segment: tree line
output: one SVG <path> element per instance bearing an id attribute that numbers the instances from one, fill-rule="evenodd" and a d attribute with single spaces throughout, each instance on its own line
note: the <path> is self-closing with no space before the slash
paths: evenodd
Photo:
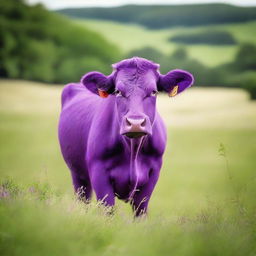
<path id="1" fill-rule="evenodd" d="M 196 4 L 194 5 L 129 5 L 117 7 L 105 8 L 70 8 L 59 10 L 58 12 L 73 18 L 88 18 L 105 20 L 109 20 L 126 23 L 136 23 L 151 29 L 157 29 L 174 27 L 179 26 L 185 26 L 187 27 L 205 25 L 244 22 L 254 20 L 256 20 L 256 7 L 241 7 L 224 4 Z"/>
<path id="2" fill-rule="evenodd" d="M 66 83 L 70 81 L 76 81 L 85 73 L 94 69 L 104 72 L 110 72 L 112 63 L 120 59 L 119 49 L 104 39 L 101 35 L 75 23 L 63 16 L 48 11 L 40 4 L 29 6 L 21 0 L 0 1 L 0 77 L 15 78 L 57 83 Z"/>
<path id="3" fill-rule="evenodd" d="M 195 33 L 178 34 L 173 36 L 169 38 L 169 41 L 172 42 L 186 44 L 197 44 L 218 45 L 233 45 L 237 43 L 235 39 L 232 34 L 227 31 L 215 30 L 210 29 L 212 30 L 203 31 Z"/>

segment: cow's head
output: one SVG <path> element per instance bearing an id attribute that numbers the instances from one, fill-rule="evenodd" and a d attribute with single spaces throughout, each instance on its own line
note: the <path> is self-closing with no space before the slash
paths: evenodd
<path id="1" fill-rule="evenodd" d="M 90 91 L 102 97 L 114 97 L 120 125 L 120 134 L 132 138 L 137 138 L 148 134 L 152 134 L 152 126 L 155 120 L 156 106 L 156 99 L 159 91 L 166 91 L 170 96 L 174 96 L 192 85 L 194 78 L 189 72 L 182 70 L 173 70 L 162 76 L 158 71 L 159 65 L 143 58 L 135 57 L 120 62 L 113 65 L 114 70 L 111 75 L 107 76 L 98 72 L 90 72 L 83 77 L 81 81 Z"/>

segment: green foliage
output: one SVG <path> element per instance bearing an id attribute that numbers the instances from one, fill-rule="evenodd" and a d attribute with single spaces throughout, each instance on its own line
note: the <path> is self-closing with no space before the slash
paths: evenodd
<path id="1" fill-rule="evenodd" d="M 256 100 L 256 72 L 254 72 L 254 74 L 250 76 L 247 77 L 247 79 L 243 80 L 241 84 L 242 84 L 242 88 L 246 89 L 249 93 L 251 98 L 252 99 Z"/>
<path id="2" fill-rule="evenodd" d="M 188 56 L 187 52 L 185 48 L 180 47 L 180 48 L 177 49 L 172 55 L 173 58 L 178 60 L 185 61 L 188 57 Z"/>
<path id="3" fill-rule="evenodd" d="M 5 198 L 14 197 L 18 196 L 18 195 L 20 192 L 21 191 L 18 185 L 16 184 L 12 178 L 6 178 L 0 182 L 0 198 Z"/>
<path id="4" fill-rule="evenodd" d="M 26 193 L 33 197 L 37 200 L 48 200 L 52 198 L 53 196 L 57 197 L 58 196 L 57 192 L 53 191 L 53 190 L 49 183 L 41 181 L 39 182 L 33 182 L 27 189 Z"/>
<path id="5" fill-rule="evenodd" d="M 66 9 L 57 11 L 74 18 L 88 18 L 114 21 L 128 23 L 137 23 L 149 28 L 153 29 L 166 28 L 180 26 L 186 26 L 190 27 L 205 24 L 213 24 L 234 23 L 248 21 L 256 19 L 256 8 L 252 7 L 240 7 L 223 4 L 200 4 L 196 5 L 152 5 L 154 6 L 146 5 L 131 5 L 108 8 L 88 8 Z"/>
<path id="6" fill-rule="evenodd" d="M 243 88 L 249 92 L 251 100 L 252 99 L 256 99 L 256 72 L 254 71 L 244 71 L 246 72 L 239 73 L 235 73 L 228 79 L 227 80 L 227 84 Z"/>
<path id="7" fill-rule="evenodd" d="M 169 38 L 169 41 L 177 43 L 190 44 L 197 44 L 218 45 L 229 45 L 236 44 L 236 41 L 232 35 L 232 34 L 226 31 L 208 30 L 209 31 L 198 32 L 200 33 L 186 34 L 178 34 Z"/>
<path id="8" fill-rule="evenodd" d="M 0 56 L 1 60 L 0 67 L 0 77 L 19 78 L 48 82 L 65 83 L 79 80 L 81 76 L 92 68 L 99 69 L 104 72 L 110 72 L 110 64 L 119 59 L 119 51 L 115 46 L 109 43 L 101 36 L 95 32 L 89 30 L 83 26 L 78 25 L 67 19 L 56 14 L 48 12 L 40 5 L 28 6 L 21 1 L 10 0 L 10 1 L 0 1 Z"/>
<path id="9" fill-rule="evenodd" d="M 144 47 L 144 48 L 132 50 L 126 57 L 127 58 L 131 58 L 135 56 L 137 56 L 145 58 L 153 61 L 158 63 L 162 63 L 161 62 L 164 56 L 160 51 L 152 47 Z"/>
<path id="10" fill-rule="evenodd" d="M 220 66 L 214 69 L 218 77 L 222 77 L 223 85 L 230 87 L 239 87 L 243 88 L 249 92 L 251 99 L 256 99 L 256 71 L 255 73 L 256 65 L 256 46 L 252 44 L 246 43 L 240 46 L 234 61 L 230 63 Z"/>
<path id="11" fill-rule="evenodd" d="M 60 63 L 58 68 L 56 71 L 56 75 L 61 78 L 58 80 L 62 83 L 64 83 L 70 79 L 72 76 L 73 80 L 71 81 L 79 81 L 79 80 L 82 76 L 84 74 L 90 71 L 95 70 L 103 72 L 110 72 L 110 65 L 106 65 L 106 63 L 98 58 L 92 57 L 88 56 L 90 57 L 84 58 L 86 57 L 81 57 L 65 59 L 62 63 Z"/>
<path id="12" fill-rule="evenodd" d="M 27 80 L 34 80 L 46 82 L 51 82 L 55 80 L 55 75 L 54 66 L 56 62 L 56 55 L 57 48 L 52 41 L 44 41 L 44 42 L 36 40 L 31 40 L 26 43 L 26 47 L 23 48 L 22 54 L 20 57 L 20 69 L 23 71 L 20 74 L 21 77 Z"/>
<path id="13" fill-rule="evenodd" d="M 246 43 L 242 45 L 241 46 L 237 54 L 234 62 L 235 68 L 236 68 L 240 70 L 255 70 L 256 68 L 256 47 L 254 44 Z"/>

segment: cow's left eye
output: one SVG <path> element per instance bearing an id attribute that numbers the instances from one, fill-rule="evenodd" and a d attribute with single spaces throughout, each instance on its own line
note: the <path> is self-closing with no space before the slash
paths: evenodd
<path id="1" fill-rule="evenodd" d="M 115 94 L 117 97 L 123 96 L 122 92 L 118 90 L 117 91 L 116 89 Z"/>
<path id="2" fill-rule="evenodd" d="M 151 96 L 156 96 L 158 93 L 158 91 L 154 90 L 153 90 L 150 95 Z"/>

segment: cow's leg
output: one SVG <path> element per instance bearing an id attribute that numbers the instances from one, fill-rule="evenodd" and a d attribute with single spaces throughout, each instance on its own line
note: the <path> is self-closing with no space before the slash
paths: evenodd
<path id="1" fill-rule="evenodd" d="M 143 186 L 138 192 L 136 192 L 131 202 L 132 207 L 134 212 L 134 216 L 137 217 L 144 215 L 147 213 L 148 204 L 153 191 L 158 179 L 159 175 L 159 170 L 155 172 L 152 172 L 152 174 L 149 179 L 148 183 Z"/>
<path id="2" fill-rule="evenodd" d="M 92 195 L 92 191 L 91 184 L 89 178 L 85 179 L 86 178 L 80 178 L 82 177 L 78 175 L 76 171 L 72 170 L 71 169 L 71 174 L 74 188 L 75 192 L 79 199 L 85 202 L 89 202 L 89 199 L 90 201 Z"/>
<path id="3" fill-rule="evenodd" d="M 115 203 L 115 197 L 114 192 L 109 176 L 105 171 L 104 165 L 102 164 L 93 164 L 95 165 L 91 168 L 90 169 L 90 174 L 91 182 L 94 192 L 95 190 L 97 200 L 101 202 L 103 205 L 112 207 Z"/>

